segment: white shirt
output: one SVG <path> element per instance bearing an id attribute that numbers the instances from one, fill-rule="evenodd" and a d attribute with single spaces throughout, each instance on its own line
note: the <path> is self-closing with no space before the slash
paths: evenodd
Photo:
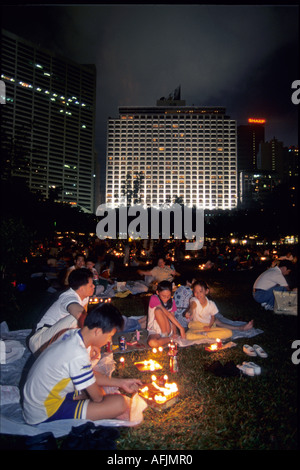
<path id="1" fill-rule="evenodd" d="M 84 307 L 88 303 L 89 299 L 88 297 L 82 300 L 78 294 L 71 287 L 67 291 L 63 292 L 55 302 L 51 305 L 37 325 L 36 329 L 38 329 L 45 325 L 54 325 L 58 321 L 70 314 L 68 310 L 68 306 L 73 303 L 77 303 Z"/>
<path id="2" fill-rule="evenodd" d="M 67 393 L 83 390 L 92 384 L 96 381 L 93 371 L 89 355 L 81 336 L 80 330 L 74 329 L 69 331 L 47 348 L 37 359 L 34 363 L 29 373 L 25 384 L 24 391 L 23 414 L 27 423 L 31 424 L 35 424 L 43 422 L 55 413 L 62 403 Z"/>
<path id="3" fill-rule="evenodd" d="M 258 289 L 267 290 L 276 286 L 277 285 L 288 287 L 288 284 L 279 267 L 275 266 L 276 267 L 270 268 L 268 269 L 259 276 L 256 280 L 253 286 L 254 289 Z"/>
<path id="4" fill-rule="evenodd" d="M 209 324 L 211 320 L 211 317 L 217 314 L 218 313 L 218 309 L 215 303 L 215 302 L 212 301 L 206 298 L 207 302 L 205 306 L 203 307 L 200 302 L 195 296 L 190 299 L 190 303 L 195 302 L 197 306 L 193 313 L 192 321 L 198 321 L 205 324 Z"/>
<path id="5" fill-rule="evenodd" d="M 162 267 L 156 266 L 151 270 L 151 274 L 155 279 L 158 283 L 165 280 L 172 282 L 172 281 L 174 277 L 174 271 L 170 266 L 166 266 Z"/>

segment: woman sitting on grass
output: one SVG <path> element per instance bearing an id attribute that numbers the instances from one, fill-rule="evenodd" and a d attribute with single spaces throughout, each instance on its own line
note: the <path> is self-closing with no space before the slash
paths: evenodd
<path id="1" fill-rule="evenodd" d="M 185 339 L 185 329 L 176 319 L 174 314 L 176 310 L 176 305 L 172 297 L 172 284 L 168 281 L 163 281 L 158 284 L 156 294 L 152 295 L 150 299 L 148 311 L 148 343 L 150 347 L 156 347 L 163 346 L 169 342 L 171 337 L 175 337 L 177 334 L 177 327 L 181 337 Z"/>

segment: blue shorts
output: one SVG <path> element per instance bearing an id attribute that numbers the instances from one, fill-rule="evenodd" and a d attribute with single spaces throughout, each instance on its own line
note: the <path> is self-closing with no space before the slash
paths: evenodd
<path id="1" fill-rule="evenodd" d="M 86 411 L 89 400 L 87 399 L 78 400 L 74 400 L 73 398 L 75 394 L 72 392 L 65 396 L 65 398 L 63 402 L 55 413 L 43 422 L 50 422 L 55 420 L 68 419 L 85 419 L 86 415 Z"/>

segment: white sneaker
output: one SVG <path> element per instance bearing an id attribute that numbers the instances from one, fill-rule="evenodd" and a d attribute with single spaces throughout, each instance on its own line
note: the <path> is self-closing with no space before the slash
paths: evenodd
<path id="1" fill-rule="evenodd" d="M 242 371 L 245 375 L 254 376 L 255 374 L 254 368 L 250 367 L 244 363 L 241 365 L 237 365 L 236 367 Z"/>
<path id="2" fill-rule="evenodd" d="M 264 309 L 268 311 L 273 310 L 273 307 L 271 305 L 267 304 L 264 306 Z"/>
<path id="3" fill-rule="evenodd" d="M 248 367 L 254 370 L 254 374 L 256 375 L 260 375 L 261 371 L 261 367 L 256 364 L 253 362 L 243 362 L 243 365 L 247 365 L 245 366 Z"/>

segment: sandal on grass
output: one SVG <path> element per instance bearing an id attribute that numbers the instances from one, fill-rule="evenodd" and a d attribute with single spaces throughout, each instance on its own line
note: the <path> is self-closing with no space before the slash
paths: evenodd
<path id="1" fill-rule="evenodd" d="M 253 347 L 254 350 L 258 356 L 264 358 L 268 357 L 268 355 L 262 348 L 262 347 L 256 344 L 254 344 Z"/>
<path id="2" fill-rule="evenodd" d="M 258 355 L 257 354 L 257 353 L 253 347 L 247 344 L 243 345 L 243 351 L 248 355 L 253 357 Z"/>

